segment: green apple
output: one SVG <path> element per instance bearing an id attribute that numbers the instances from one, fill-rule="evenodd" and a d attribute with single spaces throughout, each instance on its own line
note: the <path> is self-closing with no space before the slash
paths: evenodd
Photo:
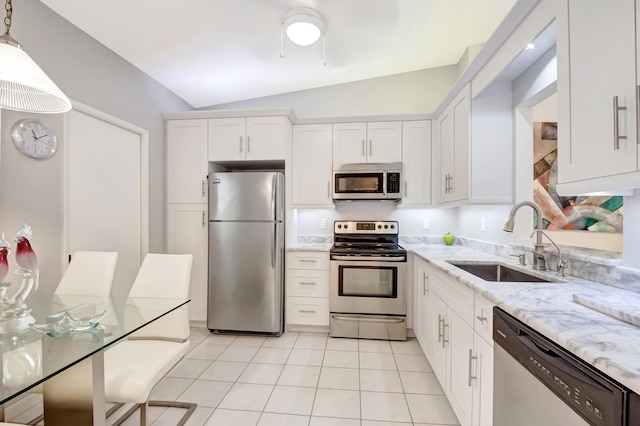
<path id="1" fill-rule="evenodd" d="M 455 237 L 453 234 L 449 233 L 448 233 L 443 236 L 443 240 L 446 245 L 453 245 L 454 241 L 455 241 Z"/>

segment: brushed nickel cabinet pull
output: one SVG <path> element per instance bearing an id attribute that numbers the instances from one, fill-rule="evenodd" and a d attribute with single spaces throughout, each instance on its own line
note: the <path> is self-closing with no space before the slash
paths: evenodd
<path id="1" fill-rule="evenodd" d="M 327 197 L 330 198 L 331 198 L 331 193 L 330 188 L 331 184 L 330 180 L 327 184 Z"/>
<path id="2" fill-rule="evenodd" d="M 613 109 L 614 117 L 613 115 L 614 138 L 614 150 L 619 150 L 619 141 L 622 139 L 627 139 L 627 136 L 619 135 L 619 111 L 623 111 L 627 109 L 626 107 L 620 107 L 619 104 L 618 96 L 613 96 Z"/>
<path id="3" fill-rule="evenodd" d="M 443 338 L 443 328 L 442 326 L 444 322 L 444 321 L 439 313 L 438 316 L 438 342 L 441 342 Z"/>
<path id="4" fill-rule="evenodd" d="M 404 184 L 404 195 L 406 198 L 408 193 L 407 190 L 407 182 L 405 179 Z"/>
<path id="5" fill-rule="evenodd" d="M 300 308 L 299 313 L 310 313 L 314 314 L 318 312 L 315 310 L 309 310 L 301 309 Z"/>
<path id="6" fill-rule="evenodd" d="M 366 154 L 365 147 L 365 141 L 363 138 L 362 143 L 362 155 L 364 158 Z"/>
<path id="7" fill-rule="evenodd" d="M 207 181 L 208 180 L 204 179 L 202 181 L 202 196 L 204 197 L 206 194 L 206 185 Z"/>
<path id="8" fill-rule="evenodd" d="M 468 386 L 471 387 L 472 385 L 472 380 L 477 380 L 477 376 L 473 376 L 472 374 L 473 360 L 477 360 L 477 356 L 473 356 L 473 354 L 472 349 L 469 349 L 468 370 Z"/>
<path id="9" fill-rule="evenodd" d="M 250 135 L 248 135 L 247 138 L 247 153 L 250 153 L 251 151 L 250 139 Z"/>
<path id="10" fill-rule="evenodd" d="M 204 210 L 202 212 L 202 227 L 205 227 L 206 225 L 206 214 Z"/>
<path id="11" fill-rule="evenodd" d="M 448 323 L 447 325 L 444 319 L 443 320 L 443 334 L 442 332 L 443 338 L 442 343 L 442 347 L 445 348 L 445 344 L 450 342 L 446 338 L 446 336 L 445 329 L 449 327 Z"/>
<path id="12" fill-rule="evenodd" d="M 428 279 L 428 275 L 425 273 L 423 273 L 423 295 L 426 295 L 428 291 L 427 287 Z"/>
<path id="13" fill-rule="evenodd" d="M 373 155 L 372 146 L 372 141 L 370 138 L 369 143 L 369 156 L 371 157 Z"/>
<path id="14" fill-rule="evenodd" d="M 299 259 L 299 262 L 306 263 L 316 263 L 317 261 L 313 259 Z"/>
<path id="15" fill-rule="evenodd" d="M 243 138 L 244 137 L 240 136 L 239 141 L 239 152 L 242 153 L 243 153 Z"/>
<path id="16" fill-rule="evenodd" d="M 317 283 L 315 282 L 299 282 L 300 285 L 317 285 Z"/>

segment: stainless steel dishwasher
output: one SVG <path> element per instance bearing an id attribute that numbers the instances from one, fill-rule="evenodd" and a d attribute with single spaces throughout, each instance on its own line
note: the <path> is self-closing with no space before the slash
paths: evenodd
<path id="1" fill-rule="evenodd" d="M 614 381 L 564 349 L 497 307 L 494 310 L 494 426 L 580 426 L 585 425 L 608 426 L 634 426 L 640 424 L 640 420 L 637 416 L 637 395 Z"/>

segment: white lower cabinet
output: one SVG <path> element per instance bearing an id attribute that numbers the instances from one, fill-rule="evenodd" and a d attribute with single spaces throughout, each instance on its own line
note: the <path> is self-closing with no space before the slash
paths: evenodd
<path id="1" fill-rule="evenodd" d="M 195 321 L 206 321 L 207 311 L 208 256 L 208 227 L 207 204 L 169 204 L 167 208 L 167 252 L 173 254 L 193 254 L 190 289 L 189 318 Z"/>
<path id="2" fill-rule="evenodd" d="M 414 296 L 423 298 L 414 305 L 417 311 L 414 326 L 418 340 L 434 371 L 459 421 L 462 426 L 492 426 L 493 386 L 493 349 L 491 343 L 482 338 L 488 334 L 483 330 L 492 325 L 486 318 L 491 315 L 489 302 L 475 294 L 474 290 L 443 274 L 416 256 L 414 264 Z M 476 298 L 481 303 L 475 304 Z"/>
<path id="3" fill-rule="evenodd" d="M 289 252 L 287 255 L 285 319 L 287 325 L 318 326 L 329 326 L 329 254 L 325 252 Z"/>

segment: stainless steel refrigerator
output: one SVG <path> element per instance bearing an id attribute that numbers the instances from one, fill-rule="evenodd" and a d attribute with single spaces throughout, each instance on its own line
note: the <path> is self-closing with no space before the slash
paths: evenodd
<path id="1" fill-rule="evenodd" d="M 284 285 L 284 174 L 280 172 L 222 172 L 209 174 L 209 268 L 207 326 L 211 331 L 234 331 L 279 334 L 283 331 Z"/>

